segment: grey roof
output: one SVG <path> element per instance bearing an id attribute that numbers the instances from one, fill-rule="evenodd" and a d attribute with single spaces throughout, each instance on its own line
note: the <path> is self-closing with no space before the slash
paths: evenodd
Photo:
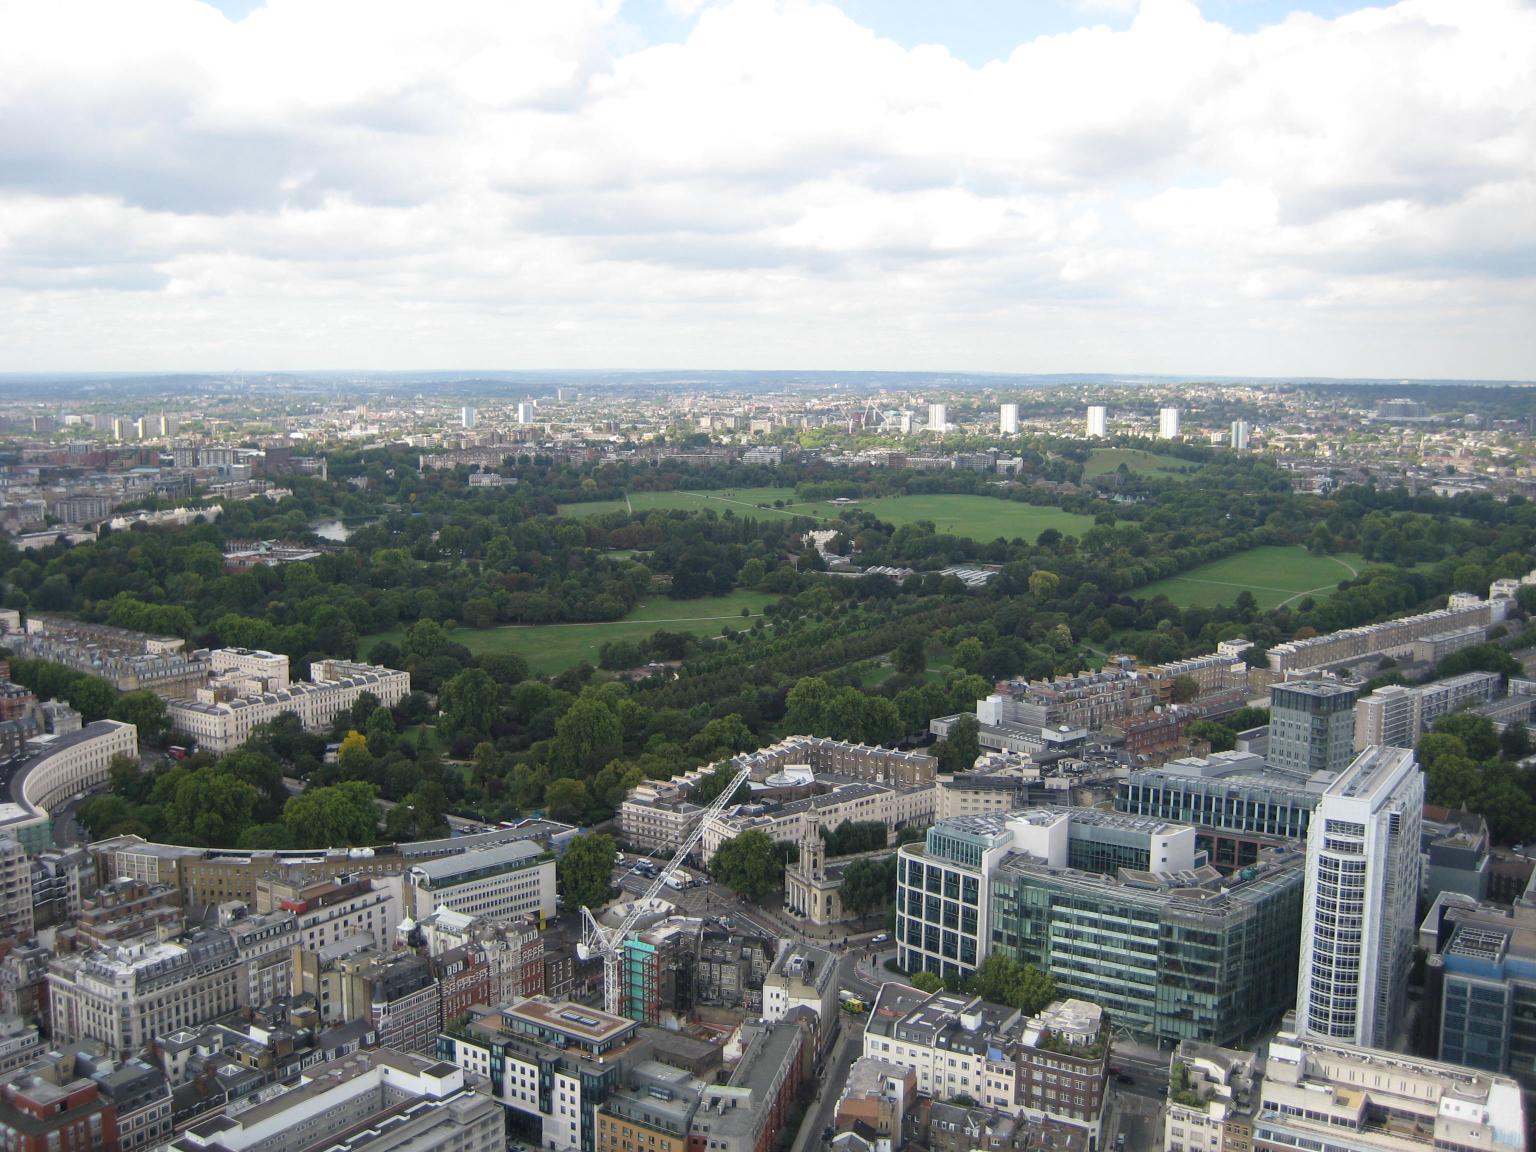
<path id="1" fill-rule="evenodd" d="M 411 873 L 432 882 L 448 881 L 465 873 L 489 868 L 526 863 L 542 855 L 544 851 L 538 844 L 525 840 L 429 860 L 411 866 Z"/>

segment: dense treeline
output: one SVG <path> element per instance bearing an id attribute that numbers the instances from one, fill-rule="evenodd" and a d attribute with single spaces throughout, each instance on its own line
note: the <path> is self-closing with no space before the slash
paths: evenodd
<path id="1" fill-rule="evenodd" d="M 388 450 L 332 456 L 330 481 L 299 476 L 283 501 L 227 502 L 219 520 L 182 529 L 136 527 L 89 544 L 24 553 L 0 542 L 0 602 L 185 637 L 195 644 L 270 648 L 293 657 L 298 675 L 316 657 L 360 655 L 411 671 L 415 690 L 399 707 L 350 716 L 331 736 L 343 746 L 330 764 L 293 732 L 260 753 L 317 790 L 355 783 L 399 804 L 392 835 L 434 827 L 448 809 L 500 819 L 537 810 L 580 821 L 607 815 L 629 787 L 761 745 L 794 730 L 885 743 L 924 731 L 931 717 L 969 710 L 997 678 L 1075 672 L 1091 648 L 1158 661 L 1210 650 L 1217 641 L 1244 634 L 1262 651 L 1277 642 L 1428 607 L 1449 592 L 1526 571 L 1536 540 L 1536 509 L 1522 500 L 1443 499 L 1350 487 L 1327 499 L 1298 495 L 1269 461 L 1185 445 L 1169 449 L 1194 469 L 1175 478 L 1116 473 L 1102 494 L 1080 483 L 1090 446 L 1035 437 L 1007 448 L 1024 462 L 1019 484 L 986 472 L 834 469 L 810 459 L 773 469 L 736 465 L 706 470 L 672 462 L 577 465 L 534 456 L 505 469 L 514 487 L 470 489 L 467 470 L 418 473 L 414 456 Z M 894 528 L 855 506 L 830 521 L 737 511 L 611 512 L 578 520 L 559 517 L 560 504 L 649 489 L 717 487 L 775 486 L 785 502 L 835 489 L 863 495 L 951 492 L 1054 505 L 1094 518 L 1080 535 L 1045 530 L 1034 539 L 969 540 L 922 521 Z M 754 588 L 777 598 L 761 617 L 712 639 L 665 632 L 605 646 L 600 663 L 613 670 L 653 660 L 683 661 L 677 676 L 629 686 L 585 665 L 541 680 L 516 656 L 475 655 L 450 628 L 619 619 L 648 596 L 690 597 Z M 1135 596 L 1142 585 L 1260 544 L 1301 544 L 1321 552 L 1357 552 L 1373 563 L 1331 597 L 1262 612 L 1246 593 L 1225 606 L 1184 608 Z M 305 540 L 319 517 L 368 517 L 345 544 L 304 563 L 227 573 L 221 553 L 231 540 Z M 917 569 L 903 586 L 885 578 L 828 579 L 801 537 L 810 526 L 833 528 L 861 561 Z M 89 717 L 144 708 L 98 684 L 23 668 L 52 695 L 79 697 Z M 220 835 L 297 843 L 308 838 L 258 799 L 247 820 L 225 820 Z M 164 820 L 171 784 L 115 813 L 119 826 L 197 832 Z M 977 593 L 937 570 L 956 562 L 991 562 L 999 573 Z M 940 747 L 947 763 L 964 759 L 964 734 Z M 216 761 L 180 771 L 225 773 Z"/>

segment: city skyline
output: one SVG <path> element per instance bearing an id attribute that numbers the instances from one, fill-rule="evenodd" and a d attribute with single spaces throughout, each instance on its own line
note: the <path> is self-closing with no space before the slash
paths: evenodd
<path id="1" fill-rule="evenodd" d="M 450 7 L 228 1 L 158 6 L 22 5 L 0 14 L 0 67 L 12 82 L 0 97 L 0 341 L 3 372 L 518 368 L 551 370 L 705 368 L 1527 379 L 1536 376 L 1532 210 L 1532 95 L 1518 65 L 1536 42 L 1536 10 L 1526 3 L 1287 6 L 1231 0 L 965 5 L 946 23 L 918 4 L 669 2 Z"/>

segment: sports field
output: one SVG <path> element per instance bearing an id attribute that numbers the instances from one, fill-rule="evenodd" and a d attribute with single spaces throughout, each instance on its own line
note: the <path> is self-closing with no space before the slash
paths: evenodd
<path id="1" fill-rule="evenodd" d="M 1065 534 L 1080 535 L 1094 525 L 1090 517 L 985 496 L 962 494 L 884 496 L 855 502 L 845 506 L 869 511 L 878 518 L 897 527 L 920 520 L 932 520 L 938 531 L 966 537 L 985 543 L 1000 537 L 1009 539 L 1020 537 L 1033 541 L 1045 528 L 1055 528 Z M 634 511 L 711 508 L 717 511 L 732 510 L 739 516 L 796 515 L 827 519 L 836 518 L 840 508 L 829 502 L 794 503 L 793 489 L 752 488 L 701 492 L 643 492 L 630 494 Z M 560 511 L 563 516 L 583 517 L 625 509 L 623 500 L 561 505 Z M 783 510 L 771 507 L 776 499 L 786 502 Z"/>
<path id="2" fill-rule="evenodd" d="M 659 630 L 715 635 L 727 624 L 738 630 L 750 627 L 753 620 L 740 614 L 746 607 L 754 618 L 761 615 L 763 607 L 776 597 L 755 591 L 737 591 L 726 595 L 681 601 L 658 597 L 642 602 L 622 620 L 611 622 L 513 626 L 479 630 L 461 627 L 449 633 L 450 638 L 476 654 L 518 654 L 528 661 L 531 671 L 540 675 L 556 674 L 585 660 L 596 666 L 601 645 L 611 639 L 640 640 Z M 360 647 L 365 655 L 374 643 L 384 641 L 403 643 L 403 629 L 366 636 Z"/>
<path id="3" fill-rule="evenodd" d="M 1330 556 L 1313 555 L 1300 546 L 1260 546 L 1190 570 L 1186 573 L 1143 586 L 1132 593 L 1140 600 L 1162 595 L 1180 607 L 1207 606 L 1232 602 L 1241 591 L 1250 591 L 1261 608 L 1268 608 L 1309 595 L 1321 600 L 1333 592 L 1340 581 L 1356 576 L 1366 563 L 1361 556 L 1350 554 Z"/>
<path id="4" fill-rule="evenodd" d="M 1162 478 L 1183 479 L 1200 467 L 1198 462 L 1153 453 L 1138 449 L 1116 448 L 1096 448 L 1084 466 L 1084 480 L 1117 471 L 1123 462 L 1131 472 Z"/>

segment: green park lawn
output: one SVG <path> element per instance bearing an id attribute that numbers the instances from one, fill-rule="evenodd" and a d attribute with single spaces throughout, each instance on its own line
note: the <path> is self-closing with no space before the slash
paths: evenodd
<path id="1" fill-rule="evenodd" d="M 866 510 L 895 527 L 920 520 L 931 520 L 939 531 L 988 542 L 1000 537 L 1033 540 L 1046 528 L 1055 528 L 1066 534 L 1080 535 L 1094 525 L 1090 517 L 985 496 L 964 494 L 922 494 L 870 498 L 845 505 Z M 828 501 L 795 503 L 793 490 L 772 487 L 703 491 L 637 492 L 629 496 L 635 511 L 711 508 L 720 512 L 730 509 L 737 515 L 797 515 L 829 520 L 836 517 L 840 507 Z M 563 516 L 582 517 L 624 510 L 624 500 L 560 505 Z M 782 509 L 772 507 L 775 500 L 785 501 Z"/>
<path id="2" fill-rule="evenodd" d="M 1356 576 L 1366 563 L 1361 556 L 1350 554 L 1331 556 L 1315 555 L 1298 546 L 1260 546 L 1190 570 L 1186 573 L 1151 583 L 1134 591 L 1135 597 L 1148 599 L 1162 594 L 1179 607 L 1206 606 L 1232 602 L 1241 591 L 1251 591 L 1260 608 L 1269 608 L 1309 594 L 1318 599 L 1326 598 L 1340 581 Z"/>
<path id="3" fill-rule="evenodd" d="M 596 665 L 601 644 L 613 639 L 640 640 L 659 630 L 715 635 L 728 623 L 739 630 L 752 622 L 740 614 L 745 607 L 755 618 L 775 596 L 740 589 L 730 594 L 684 601 L 656 597 L 640 603 L 623 620 L 597 623 L 508 626 L 479 630 L 460 626 L 449 633 L 450 638 L 476 654 L 516 654 L 527 660 L 532 672 L 539 675 L 556 674 L 585 660 Z M 385 641 L 401 644 L 405 635 L 401 628 L 368 636 L 360 647 L 365 654 L 376 642 Z"/>
<path id="4" fill-rule="evenodd" d="M 1183 479 L 1199 467 L 1198 462 L 1153 453 L 1138 449 L 1118 448 L 1098 448 L 1093 450 L 1084 467 L 1084 479 L 1088 480 L 1105 474 L 1115 472 L 1123 462 L 1131 472 L 1161 478 Z"/>

